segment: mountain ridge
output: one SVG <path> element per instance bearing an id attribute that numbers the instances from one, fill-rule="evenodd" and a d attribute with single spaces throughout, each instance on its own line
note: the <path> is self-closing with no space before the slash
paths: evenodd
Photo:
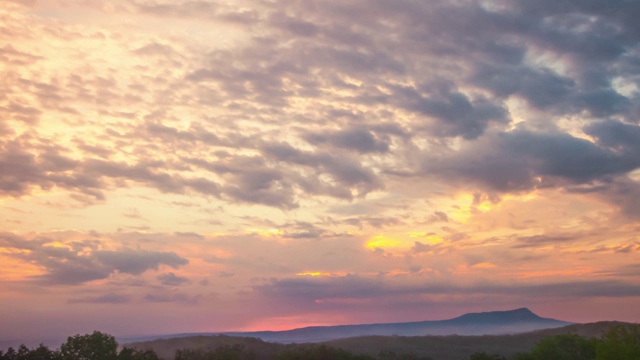
<path id="1" fill-rule="evenodd" d="M 520 308 L 512 310 L 469 313 L 453 318 L 442 320 L 429 320 L 409 322 L 358 324 L 353 324 L 318 326 L 312 326 L 279 331 L 229 332 L 189 333 L 121 339 L 125 342 L 133 342 L 194 336 L 202 336 L 223 335 L 241 337 L 254 337 L 264 341 L 280 343 L 294 343 L 319 342 L 361 336 L 386 336 L 463 335 L 495 335 L 520 333 L 550 328 L 555 328 L 572 324 L 568 322 L 539 316 L 527 308 Z"/>

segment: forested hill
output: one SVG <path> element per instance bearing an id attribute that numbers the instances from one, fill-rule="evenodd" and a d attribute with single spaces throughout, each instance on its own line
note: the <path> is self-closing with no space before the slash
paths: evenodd
<path id="1" fill-rule="evenodd" d="M 515 354 L 529 352 L 538 343 L 545 338 L 566 335 L 588 338 L 599 338 L 613 326 L 631 327 L 635 324 L 615 322 L 600 322 L 585 324 L 574 324 L 558 328 L 541 330 L 526 333 L 502 335 L 466 336 L 451 335 L 447 336 L 369 336 L 348 338 L 315 344 L 292 344 L 288 345 L 266 342 L 255 338 L 233 337 L 225 335 L 207 336 L 197 336 L 156 340 L 152 341 L 126 344 L 141 350 L 153 349 L 161 359 L 173 360 L 177 350 L 185 349 L 198 350 L 207 350 L 235 346 L 240 346 L 257 359 L 272 359 L 274 354 L 290 351 L 297 352 L 301 349 L 322 346 L 344 350 L 354 354 L 362 354 L 375 359 L 424 359 L 447 360 L 469 360 L 472 354 L 482 353 L 491 354 L 500 354 L 500 358 L 513 359 Z"/>

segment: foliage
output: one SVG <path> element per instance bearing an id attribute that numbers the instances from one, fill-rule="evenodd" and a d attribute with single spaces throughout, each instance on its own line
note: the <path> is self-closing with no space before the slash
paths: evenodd
<path id="1" fill-rule="evenodd" d="M 4 355 L 0 350 L 0 360 L 56 360 L 60 359 L 58 352 L 53 351 L 49 349 L 45 346 L 41 344 L 36 348 L 32 350 L 28 349 L 25 345 L 20 345 L 17 351 L 10 347 Z"/>
<path id="2" fill-rule="evenodd" d="M 113 360 L 117 359 L 117 342 L 113 336 L 94 331 L 92 334 L 82 335 L 77 335 L 72 337 L 68 337 L 67 342 L 61 346 L 60 353 L 63 360 Z"/>
<path id="3" fill-rule="evenodd" d="M 345 350 L 324 345 L 314 346 L 303 346 L 291 347 L 281 352 L 275 356 L 275 360 L 354 360 L 375 360 L 371 357 L 366 355 L 357 355 Z"/>
<path id="4" fill-rule="evenodd" d="M 518 360 L 542 360 L 546 359 L 569 360 L 636 360 L 640 359 L 640 325 L 632 325 L 622 326 L 619 325 L 610 327 L 604 335 L 600 339 L 586 338 L 573 334 L 565 334 L 547 337 L 538 342 L 531 352 L 520 354 L 515 358 Z M 481 358 L 471 360 L 480 360 Z"/>
<path id="5" fill-rule="evenodd" d="M 560 335 L 546 337 L 538 342 L 530 353 L 525 354 L 521 354 L 516 358 L 519 360 L 545 360 L 549 359 L 564 360 L 591 360 L 595 359 L 597 340 L 593 339 L 588 339 L 575 334 L 562 334 Z"/>
<path id="6" fill-rule="evenodd" d="M 20 345 L 17 351 L 10 347 L 5 354 L 0 350 L 0 360 L 160 360 L 155 352 L 151 350 L 142 351 L 135 349 L 125 347 L 118 353 L 118 344 L 113 336 L 105 334 L 96 331 L 91 334 L 81 335 L 76 335 L 72 337 L 68 337 L 67 342 L 61 345 L 60 350 L 51 350 L 43 344 L 31 350 L 24 345 Z"/>
<path id="7" fill-rule="evenodd" d="M 117 360 L 160 360 L 156 353 L 152 350 L 146 350 L 144 351 L 126 347 L 124 347 L 118 355 Z"/>
<path id="8" fill-rule="evenodd" d="M 469 360 L 505 360 L 507 359 L 503 356 L 498 354 L 490 355 L 485 352 L 476 352 L 470 356 Z"/>
<path id="9" fill-rule="evenodd" d="M 378 360 L 433 360 L 429 357 L 420 357 L 414 353 L 403 353 L 399 354 L 392 351 L 386 350 L 382 350 L 378 355 Z"/>
<path id="10" fill-rule="evenodd" d="M 596 360 L 607 360 L 611 359 L 622 360 L 635 360 L 640 359 L 640 325 L 634 326 L 612 326 L 604 335 L 601 341 L 597 344 L 596 351 Z"/>
<path id="11" fill-rule="evenodd" d="M 255 352 L 246 349 L 242 344 L 235 344 L 233 345 L 229 345 L 221 346 L 215 349 L 206 351 L 202 349 L 185 349 L 176 351 L 175 360 L 256 360 Z"/>
<path id="12" fill-rule="evenodd" d="M 640 360 L 640 325 L 612 325 L 600 339 L 587 338 L 574 334 L 565 334 L 548 336 L 537 342 L 530 352 L 517 354 L 514 360 Z M 269 343 L 260 342 L 246 346 L 242 344 L 225 345 L 207 349 L 184 349 L 175 351 L 175 360 L 335 360 L 428 360 L 429 358 L 412 353 L 400 354 L 387 350 L 380 351 L 377 356 L 360 354 L 355 354 L 339 347 L 333 347 L 323 344 L 303 344 L 293 345 L 273 344 L 265 348 Z M 114 337 L 96 331 L 91 334 L 70 336 L 59 350 L 51 350 L 44 345 L 31 349 L 22 344 L 16 349 L 10 348 L 5 352 L 0 351 L 0 360 L 160 360 L 154 350 L 141 350 L 125 347 L 118 351 L 118 345 Z M 477 352 L 470 355 L 469 360 L 505 360 L 506 356 L 492 355 L 485 352 Z"/>

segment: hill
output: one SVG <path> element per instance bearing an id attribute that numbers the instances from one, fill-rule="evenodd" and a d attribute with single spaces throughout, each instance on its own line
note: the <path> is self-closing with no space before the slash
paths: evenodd
<path id="1" fill-rule="evenodd" d="M 508 358 L 519 352 L 528 352 L 538 341 L 547 336 L 563 334 L 575 334 L 587 337 L 599 337 L 612 325 L 623 325 L 627 323 L 611 322 L 599 322 L 586 324 L 574 324 L 558 328 L 539 330 L 525 333 L 500 335 L 466 336 L 455 335 L 441 336 L 368 336 L 348 338 L 329 341 L 321 343 L 355 353 L 376 356 L 383 350 L 402 354 L 412 353 L 419 358 L 430 358 L 436 360 L 468 360 L 471 354 L 482 351 L 491 354 L 501 354 Z M 267 359 L 274 354 L 288 347 L 307 346 L 303 345 L 269 343 L 256 338 L 236 337 L 226 335 L 198 336 L 154 340 L 145 342 L 130 343 L 126 345 L 140 349 L 153 349 L 162 359 L 172 360 L 177 349 L 214 349 L 221 346 L 239 344 L 254 351 L 256 355 L 256 360 Z"/>

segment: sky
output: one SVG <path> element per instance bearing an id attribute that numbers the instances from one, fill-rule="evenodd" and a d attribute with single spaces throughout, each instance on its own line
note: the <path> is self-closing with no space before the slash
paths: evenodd
<path id="1" fill-rule="evenodd" d="M 119 336 L 189 332 L 284 329 L 302 326 L 448 319 L 465 313 L 527 307 L 539 315 L 577 322 L 608 320 L 640 321 L 640 83 L 640 2 L 632 0 L 349 0 L 192 0 L 3 0 L 0 6 L 0 340 L 52 338 L 97 330 Z"/>

